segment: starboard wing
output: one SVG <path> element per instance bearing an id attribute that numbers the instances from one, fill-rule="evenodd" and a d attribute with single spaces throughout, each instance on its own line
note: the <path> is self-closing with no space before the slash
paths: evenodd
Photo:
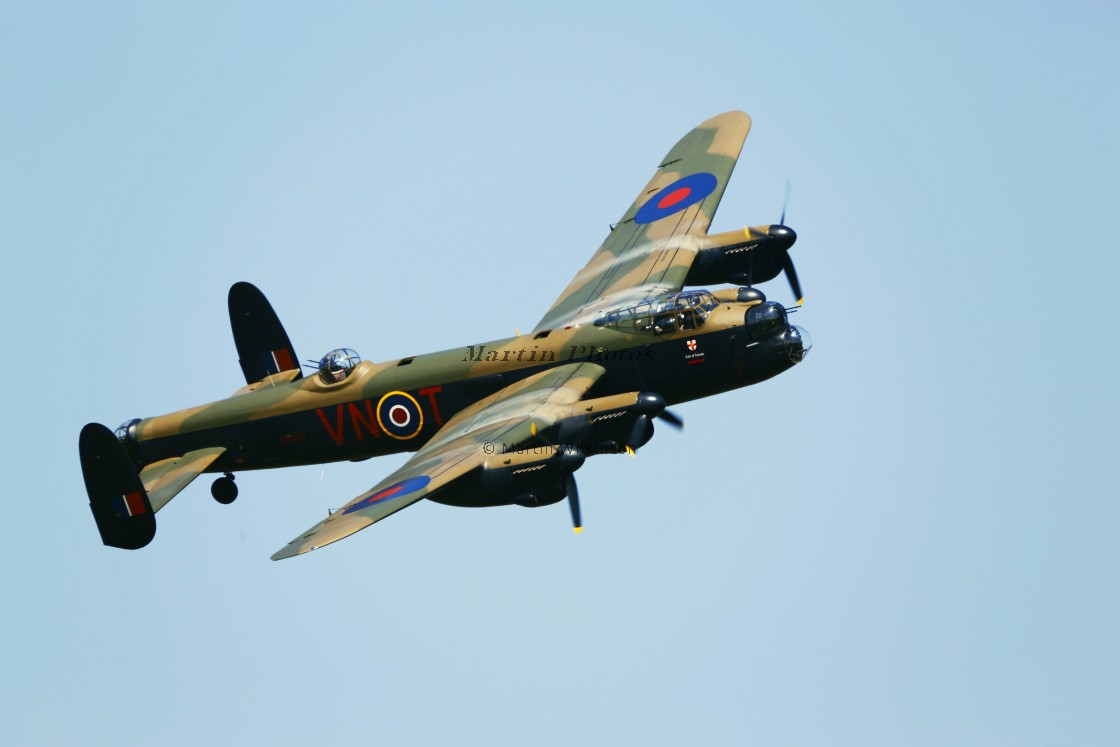
<path id="1" fill-rule="evenodd" d="M 577 275 L 537 325 L 534 332 L 593 320 L 600 312 L 632 305 L 664 294 L 679 291 L 698 250 L 697 239 L 706 234 L 752 123 L 748 115 L 734 110 L 709 119 L 683 137 L 662 160 L 654 174 L 588 264 Z"/>
<path id="2" fill-rule="evenodd" d="M 302 554 L 344 538 L 438 491 L 453 489 L 456 481 L 475 470 L 501 458 L 499 445 L 523 443 L 567 413 L 570 405 L 582 398 L 604 372 L 602 367 L 592 363 L 572 363 L 547 370 L 511 385 L 479 401 L 455 415 L 406 463 L 372 488 L 302 534 L 272 556 L 274 561 Z"/>

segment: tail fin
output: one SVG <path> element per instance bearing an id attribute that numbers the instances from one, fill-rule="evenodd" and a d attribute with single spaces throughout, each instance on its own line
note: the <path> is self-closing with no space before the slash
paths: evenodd
<path id="1" fill-rule="evenodd" d="M 91 509 L 105 545 L 126 549 L 139 549 L 150 543 L 156 532 L 155 514 L 138 472 L 116 436 L 106 427 L 97 423 L 89 423 L 82 429 L 79 439 L 80 459 Z"/>
<path id="2" fill-rule="evenodd" d="M 298 359 L 286 332 L 274 310 L 264 294 L 252 284 L 245 282 L 237 282 L 229 289 L 228 304 L 232 330 L 240 364 L 248 384 L 255 384 L 271 374 L 276 374 L 294 369 L 296 373 L 293 380 L 301 377 Z"/>

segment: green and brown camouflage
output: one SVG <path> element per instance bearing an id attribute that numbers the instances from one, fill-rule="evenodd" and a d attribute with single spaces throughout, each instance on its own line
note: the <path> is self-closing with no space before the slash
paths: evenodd
<path id="1" fill-rule="evenodd" d="M 189 452 L 180 457 L 166 459 L 148 464 L 139 473 L 154 512 L 158 512 L 164 506 L 199 474 L 204 471 L 226 451 L 225 447 L 212 447 Z"/>
<path id="2" fill-rule="evenodd" d="M 565 323 L 594 319 L 597 311 L 625 307 L 649 298 L 681 289 L 693 260 L 710 225 L 751 126 L 750 116 L 742 112 L 727 112 L 704 122 L 681 139 L 664 157 L 653 175 L 589 262 L 577 275 L 537 325 L 535 331 L 557 327 Z M 651 197 L 689 174 L 708 173 L 716 177 L 716 187 L 705 199 L 664 219 L 646 223 L 636 222 L 635 217 Z"/>
<path id="3" fill-rule="evenodd" d="M 147 540 L 126 535 L 132 512 L 157 511 L 202 472 L 227 473 L 215 485 L 215 498 L 236 497 L 232 473 L 255 469 L 365 458 L 395 452 L 416 451 L 406 464 L 272 556 L 288 557 L 334 542 L 422 498 L 459 506 L 544 505 L 569 497 L 578 530 L 579 510 L 573 474 L 590 454 L 632 452 L 653 436 L 652 418 L 680 422 L 664 407 L 755 383 L 795 366 L 809 349 L 801 330 L 788 324 L 785 310 L 752 288 L 726 288 L 715 292 L 682 290 L 686 285 L 767 280 L 787 268 L 794 234 L 785 226 L 760 226 L 710 236 L 706 233 L 751 124 L 746 113 L 732 111 L 704 122 L 675 145 L 600 248 L 530 333 L 384 362 L 362 361 L 344 350 L 345 367 L 334 370 L 329 353 L 319 375 L 302 376 L 286 334 L 264 296 L 244 282 L 231 287 L 230 312 L 242 368 L 250 382 L 228 398 L 167 414 L 131 421 L 117 431 L 121 453 L 108 453 L 102 436 L 83 440 L 83 465 L 108 459 L 104 485 L 87 485 L 104 542 L 118 546 L 139 547 Z M 130 493 L 129 469 L 138 471 L 149 503 L 124 500 Z"/>

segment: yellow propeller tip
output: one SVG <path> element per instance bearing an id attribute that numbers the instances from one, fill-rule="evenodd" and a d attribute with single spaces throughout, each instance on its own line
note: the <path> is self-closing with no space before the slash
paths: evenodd
<path id="1" fill-rule="evenodd" d="M 804 298 L 801 298 L 797 300 L 797 305 L 800 306 L 803 304 L 804 300 Z"/>
<path id="2" fill-rule="evenodd" d="M 578 534 L 582 533 L 583 528 L 581 527 L 575 527 L 574 526 L 573 531 Z"/>
<path id="3" fill-rule="evenodd" d="M 626 449 L 627 453 L 632 457 L 635 457 L 635 450 L 628 445 L 627 444 Z"/>

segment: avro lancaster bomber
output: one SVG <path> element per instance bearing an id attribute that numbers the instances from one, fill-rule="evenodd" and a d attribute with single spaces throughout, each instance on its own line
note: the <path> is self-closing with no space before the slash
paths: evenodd
<path id="1" fill-rule="evenodd" d="M 784 272 L 800 305 L 801 290 L 789 253 L 797 235 L 780 223 L 709 235 L 707 231 L 752 123 L 744 112 L 728 112 L 700 124 L 671 149 L 596 253 L 529 333 L 385 362 L 366 361 L 347 347 L 328 352 L 307 377 L 271 304 L 255 286 L 240 281 L 231 287 L 228 300 L 233 336 L 246 385 L 227 398 L 169 414 L 127 421 L 114 432 L 94 422 L 81 429 L 79 451 L 91 509 L 104 544 L 137 550 L 154 539 L 157 512 L 203 472 L 217 475 L 210 492 L 220 504 L 237 498 L 236 474 L 251 470 L 367 458 L 396 452 L 416 452 L 403 466 L 281 548 L 272 559 L 292 557 L 340 540 L 424 498 L 452 506 L 547 505 L 568 499 L 575 531 L 583 525 L 574 474 L 590 455 L 633 452 L 653 438 L 655 420 L 680 428 L 683 421 L 666 407 L 762 382 L 800 363 L 811 346 L 806 331 L 789 323 L 789 311 L 754 287 Z"/>

